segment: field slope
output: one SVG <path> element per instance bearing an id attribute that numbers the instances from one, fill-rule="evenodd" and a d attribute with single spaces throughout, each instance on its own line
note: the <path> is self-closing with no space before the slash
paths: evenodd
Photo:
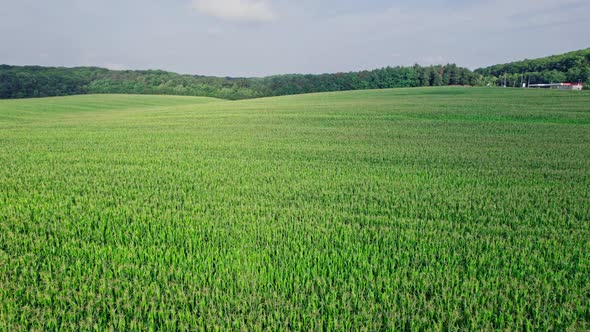
<path id="1" fill-rule="evenodd" d="M 125 330 L 145 329 L 166 330 L 206 328 L 228 330 L 414 330 L 429 329 L 590 330 L 590 92 L 466 88 L 422 88 L 304 95 L 233 102 L 206 98 L 100 95 L 0 102 L 0 330 L 110 329 Z"/>

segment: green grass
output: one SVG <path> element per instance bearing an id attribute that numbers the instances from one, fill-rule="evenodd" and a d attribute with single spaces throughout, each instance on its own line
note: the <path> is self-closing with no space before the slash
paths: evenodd
<path id="1" fill-rule="evenodd" d="M 203 98 L 107 95 L 8 101 L 0 101 L 0 330 L 116 329 L 195 330 L 443 330 L 590 330 L 590 93 L 513 89 L 425 88 L 302 95 L 234 102 Z"/>

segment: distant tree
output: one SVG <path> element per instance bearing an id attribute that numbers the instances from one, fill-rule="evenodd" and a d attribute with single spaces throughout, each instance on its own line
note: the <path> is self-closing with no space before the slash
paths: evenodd
<path id="1" fill-rule="evenodd" d="M 555 70 L 550 70 L 552 71 L 547 71 L 543 72 L 543 79 L 545 82 L 552 83 L 556 83 L 565 82 L 567 77 L 565 73 Z"/>
<path id="2" fill-rule="evenodd" d="M 431 84 L 432 68 L 430 67 L 422 67 L 420 73 L 420 85 L 423 86 L 430 86 Z"/>
<path id="3" fill-rule="evenodd" d="M 437 67 L 432 67 L 431 73 L 431 86 L 442 86 L 444 82 L 443 81 L 443 70 L 442 66 L 435 66 Z"/>
<path id="4" fill-rule="evenodd" d="M 518 74 L 525 76 L 526 81 L 532 84 L 571 81 L 576 82 L 580 80 L 587 80 L 588 76 L 587 73 L 590 72 L 590 48 L 582 50 L 538 59 L 526 60 L 505 64 L 492 66 L 485 68 L 478 69 L 474 72 L 479 75 L 500 77 Z"/>
<path id="5" fill-rule="evenodd" d="M 91 93 L 173 94 L 178 95 L 206 96 L 230 99 L 239 99 L 315 92 L 381 88 L 428 86 L 439 86 L 447 84 L 474 84 L 482 74 L 475 75 L 468 69 L 453 64 L 423 67 L 416 65 L 409 67 L 387 67 L 370 71 L 315 75 L 280 75 L 262 78 L 211 77 L 194 75 L 182 75 L 158 70 L 136 71 L 127 70 L 117 71 L 93 67 L 61 68 L 30 66 L 23 67 L 0 65 L 0 98 L 16 98 L 54 96 Z M 587 72 L 570 67 L 567 77 L 587 77 Z M 545 72 L 539 72 L 537 76 L 542 80 L 546 78 Z M 571 62 L 564 62 L 564 66 L 569 66 Z"/>

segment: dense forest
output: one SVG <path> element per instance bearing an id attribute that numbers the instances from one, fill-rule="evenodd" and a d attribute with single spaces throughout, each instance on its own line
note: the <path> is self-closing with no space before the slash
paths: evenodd
<path id="1" fill-rule="evenodd" d="M 506 64 L 496 65 L 489 67 L 475 70 L 475 73 L 483 77 L 486 84 L 502 86 L 505 85 L 511 87 L 516 86 L 520 86 L 524 83 L 536 84 L 538 83 L 581 82 L 590 83 L 590 48 L 586 49 L 538 59 L 518 61 Z"/>
<path id="2" fill-rule="evenodd" d="M 55 96 L 78 94 L 99 93 L 166 94 L 217 97 L 227 99 L 239 99 L 318 92 L 405 87 L 456 85 L 474 85 L 478 83 L 476 74 L 467 69 L 450 64 L 443 66 L 422 67 L 417 65 L 412 67 L 390 67 L 369 71 L 315 75 L 283 75 L 260 78 L 228 78 L 182 75 L 158 70 L 140 71 L 116 71 L 92 67 L 68 68 L 56 68 L 29 66 L 21 67 L 0 65 L 0 98 L 17 98 Z"/>
<path id="3" fill-rule="evenodd" d="M 230 78 L 184 75 L 159 70 L 137 71 L 117 71 L 94 67 L 63 68 L 31 66 L 18 66 L 0 65 L 0 98 L 21 98 L 103 93 L 146 94 L 162 94 L 216 97 L 226 99 L 241 99 L 318 92 L 407 87 L 459 85 L 496 85 L 521 86 L 522 82 L 538 83 L 590 81 L 590 49 L 534 60 L 527 60 L 479 69 L 473 72 L 468 69 L 452 64 L 433 66 L 389 67 L 368 71 L 314 75 L 297 74 L 272 76 L 263 78 Z"/>

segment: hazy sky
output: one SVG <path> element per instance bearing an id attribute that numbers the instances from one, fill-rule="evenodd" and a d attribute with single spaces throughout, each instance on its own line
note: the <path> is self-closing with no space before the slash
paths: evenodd
<path id="1" fill-rule="evenodd" d="M 537 57 L 590 47 L 590 0 L 362 0 L 78 0 L 0 0 L 0 63 L 19 65 L 31 64 L 61 66 L 98 66 L 116 69 L 163 69 L 181 73 L 226 76 L 260 76 L 285 73 L 318 73 L 370 69 L 391 65 L 431 64 L 452 62 L 472 68 L 519 59 Z"/>

